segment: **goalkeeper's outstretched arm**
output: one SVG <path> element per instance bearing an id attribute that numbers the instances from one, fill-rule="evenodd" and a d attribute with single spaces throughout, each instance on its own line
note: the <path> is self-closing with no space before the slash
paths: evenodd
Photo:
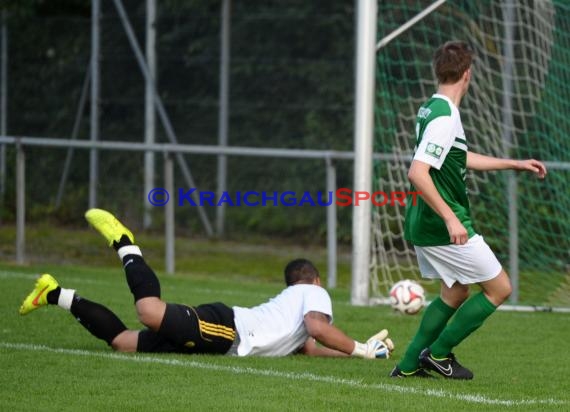
<path id="1" fill-rule="evenodd" d="M 305 326 L 310 336 L 300 352 L 310 356 L 326 356 L 331 357 L 354 356 L 373 359 L 374 358 L 388 358 L 393 347 L 392 341 L 388 338 L 388 331 L 384 330 L 376 334 L 365 343 L 358 342 L 348 336 L 341 330 L 330 324 L 328 316 L 322 313 L 313 311 L 306 314 L 304 318 Z M 322 347 L 318 346 L 316 342 L 321 343 Z"/>
<path id="2" fill-rule="evenodd" d="M 351 356 L 344 352 L 329 348 L 325 346 L 319 346 L 315 338 L 310 337 L 305 343 L 299 352 L 305 355 L 311 356 L 324 357 L 346 357 Z"/>

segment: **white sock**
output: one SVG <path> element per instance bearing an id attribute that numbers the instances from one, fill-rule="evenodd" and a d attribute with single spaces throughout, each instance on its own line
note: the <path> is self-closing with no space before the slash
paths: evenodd
<path id="1" fill-rule="evenodd" d="M 117 252 L 121 261 L 122 261 L 125 256 L 128 255 L 135 255 L 142 256 L 142 253 L 139 247 L 135 245 L 129 245 L 119 248 Z"/>
<path id="2" fill-rule="evenodd" d="M 58 306 L 66 310 L 70 310 L 75 292 L 75 290 L 71 289 L 67 289 L 61 288 L 60 294 L 58 300 Z"/>

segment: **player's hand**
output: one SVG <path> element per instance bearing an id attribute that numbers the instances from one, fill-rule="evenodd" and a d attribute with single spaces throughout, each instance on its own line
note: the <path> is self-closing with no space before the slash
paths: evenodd
<path id="1" fill-rule="evenodd" d="M 517 170 L 533 172 L 541 179 L 544 179 L 547 173 L 546 166 L 541 162 L 537 160 L 533 159 L 529 159 L 525 160 L 519 160 L 516 168 Z"/>
<path id="2" fill-rule="evenodd" d="M 369 340 L 367 344 L 369 352 L 367 358 L 374 359 L 387 359 L 390 357 L 391 351 L 388 345 L 385 341 L 375 340 Z"/>
<path id="3" fill-rule="evenodd" d="M 367 341 L 367 343 L 371 342 L 372 341 L 380 341 L 384 343 L 388 348 L 390 350 L 390 354 L 393 351 L 395 347 L 392 340 L 388 337 L 389 333 L 387 329 L 382 329 L 381 331 L 370 337 Z"/>
<path id="4" fill-rule="evenodd" d="M 355 341 L 355 346 L 351 356 L 363 358 L 368 359 L 374 359 L 378 357 L 381 358 L 389 358 L 389 350 L 383 342 L 375 340 L 372 340 L 365 343 L 362 343 Z"/>
<path id="5" fill-rule="evenodd" d="M 388 359 L 395 346 L 392 341 L 388 336 L 388 331 L 384 329 L 379 332 L 368 339 L 366 343 L 360 343 L 355 341 L 355 347 L 351 355 L 368 359 Z"/>
<path id="6" fill-rule="evenodd" d="M 450 242 L 457 245 L 462 245 L 468 242 L 468 233 L 466 229 L 455 215 L 453 217 L 445 222 L 450 238 Z"/>

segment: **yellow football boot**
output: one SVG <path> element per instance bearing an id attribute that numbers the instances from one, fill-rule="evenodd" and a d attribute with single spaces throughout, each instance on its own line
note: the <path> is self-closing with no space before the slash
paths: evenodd
<path id="1" fill-rule="evenodd" d="M 119 242 L 121 237 L 125 235 L 129 238 L 132 244 L 134 244 L 134 237 L 130 230 L 126 228 L 123 224 L 110 213 L 104 210 L 94 208 L 89 210 L 85 213 L 85 217 L 89 224 L 103 236 L 112 248 L 114 241 Z"/>
<path id="2" fill-rule="evenodd" d="M 26 297 L 20 307 L 19 312 L 21 315 L 25 315 L 38 308 L 47 305 L 47 294 L 58 287 L 58 283 L 50 274 L 44 274 L 39 278 L 37 280 L 35 286 L 31 293 Z"/>

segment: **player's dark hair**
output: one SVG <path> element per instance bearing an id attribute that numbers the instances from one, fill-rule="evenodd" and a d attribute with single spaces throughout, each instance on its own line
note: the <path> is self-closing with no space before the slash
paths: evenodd
<path id="1" fill-rule="evenodd" d="M 470 68 L 474 58 L 474 52 L 466 42 L 460 41 L 448 41 L 438 48 L 434 54 L 432 63 L 435 74 L 439 84 L 453 84 L 460 80 L 466 70 Z"/>
<path id="2" fill-rule="evenodd" d="M 284 270 L 285 282 L 288 287 L 297 283 L 305 283 L 309 284 L 313 282 L 316 278 L 319 278 L 319 273 L 315 266 L 307 259 L 300 258 L 291 261 L 287 265 Z"/>

